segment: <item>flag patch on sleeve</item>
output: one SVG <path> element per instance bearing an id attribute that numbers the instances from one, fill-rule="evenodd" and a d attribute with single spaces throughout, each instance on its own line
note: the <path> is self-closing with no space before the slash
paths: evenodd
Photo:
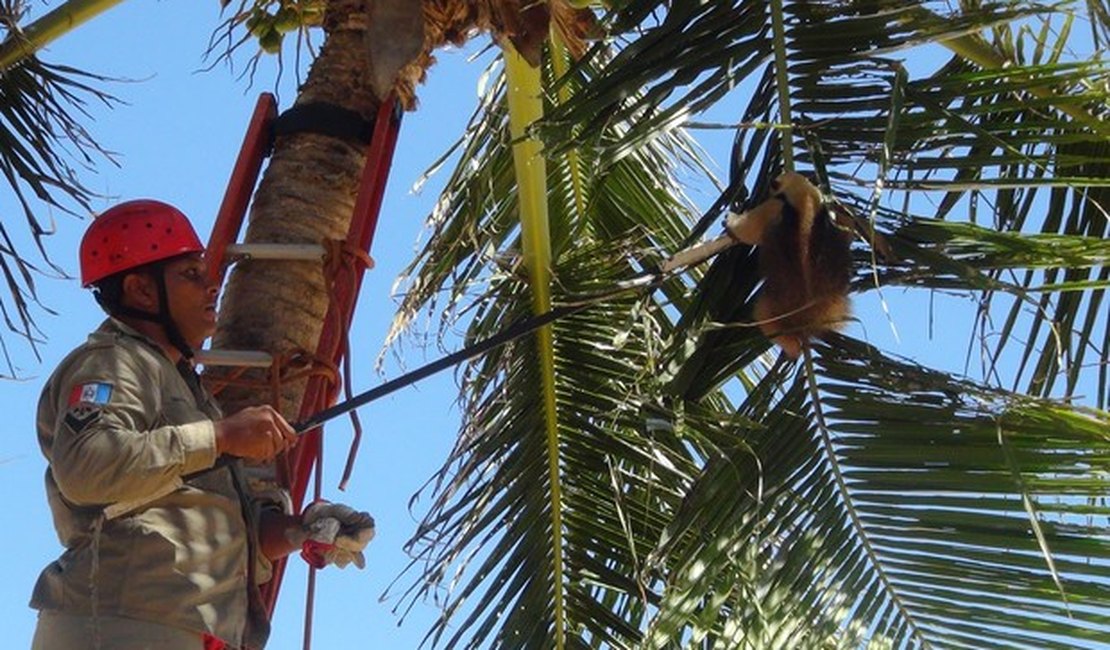
<path id="1" fill-rule="evenodd" d="M 113 388 L 111 384 L 97 382 L 75 385 L 69 395 L 68 405 L 73 406 L 79 404 L 106 405 L 109 402 Z"/>

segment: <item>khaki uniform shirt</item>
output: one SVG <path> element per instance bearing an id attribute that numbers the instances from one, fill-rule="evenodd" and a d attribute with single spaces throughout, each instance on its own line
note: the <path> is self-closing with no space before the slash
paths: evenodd
<path id="1" fill-rule="evenodd" d="M 234 647 L 263 647 L 269 627 L 254 583 L 259 509 L 245 494 L 238 465 L 230 463 L 213 468 L 217 459 L 214 422 L 221 415 L 213 399 L 194 381 L 193 386 L 153 341 L 110 318 L 60 364 L 45 386 L 38 407 L 38 440 L 48 463 L 45 479 L 47 496 L 64 553 L 41 573 L 30 603 L 36 609 L 90 616 L 100 614 L 138 619 L 214 635 Z M 165 495 L 116 518 L 103 517 L 106 506 L 149 498 L 160 493 Z"/>

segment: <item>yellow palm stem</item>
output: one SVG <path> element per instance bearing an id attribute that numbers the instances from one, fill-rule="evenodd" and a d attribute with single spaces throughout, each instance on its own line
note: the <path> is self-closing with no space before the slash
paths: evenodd
<path id="1" fill-rule="evenodd" d="M 20 32 L 10 33 L 8 38 L 0 45 L 0 71 L 5 70 L 33 54 L 53 41 L 103 12 L 122 2 L 124 0 L 70 0 L 37 20 Z"/>
<path id="2" fill-rule="evenodd" d="M 533 292 L 533 312 L 539 314 L 550 310 L 551 256 L 550 233 L 547 205 L 547 173 L 541 143 L 527 132 L 527 127 L 543 116 L 543 106 L 541 70 L 528 64 L 506 40 L 502 45 L 505 60 L 508 88 L 507 92 L 514 162 L 519 198 L 523 255 Z M 549 325 L 537 330 L 537 344 L 540 360 L 550 485 L 555 649 L 561 650 L 565 647 L 562 507 L 561 501 L 559 436 L 556 403 L 553 337 L 552 329 Z"/>

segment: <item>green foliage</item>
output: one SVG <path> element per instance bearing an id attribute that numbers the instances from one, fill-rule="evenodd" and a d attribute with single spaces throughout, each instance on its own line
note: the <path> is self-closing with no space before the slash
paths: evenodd
<path id="1" fill-rule="evenodd" d="M 312 50 L 312 45 L 308 37 L 309 30 L 322 25 L 328 0 L 220 0 L 225 12 L 228 6 L 235 5 L 209 44 L 209 54 L 218 54 L 217 59 L 229 58 L 234 51 L 252 40 L 257 41 L 258 50 L 252 57 L 251 69 L 255 67 L 259 58 L 264 55 L 281 55 L 286 36 L 296 34 L 298 47 L 303 44 Z"/>
<path id="2" fill-rule="evenodd" d="M 110 155 L 99 146 L 81 122 L 88 117 L 87 104 L 98 102 L 111 105 L 116 99 L 93 86 L 107 82 L 107 78 L 66 66 L 48 64 L 31 54 L 0 73 L 0 172 L 14 196 L 18 214 L 0 213 L 0 274 L 7 291 L 0 301 L 0 310 L 5 326 L 36 351 L 41 336 L 34 324 L 34 310 L 36 306 L 49 311 L 38 302 L 35 278 L 43 269 L 19 250 L 13 228 L 26 228 L 44 264 L 55 274 L 64 276 L 65 272 L 51 262 L 44 247 L 43 238 L 52 232 L 53 226 L 40 218 L 39 205 L 51 206 L 71 214 L 87 213 L 94 194 L 80 181 L 78 168 L 91 166 L 100 158 L 111 160 Z M 19 0 L 3 0 L 0 4 L 0 22 L 5 26 L 4 42 L 23 37 L 18 24 L 25 16 L 25 4 Z M 11 374 L 15 375 L 4 338 L 0 337 L 0 348 Z"/>
<path id="3" fill-rule="evenodd" d="M 739 246 L 652 293 L 605 302 L 555 326 L 564 536 L 567 646 L 643 648 L 1082 647 L 1110 634 L 1107 528 L 1108 389 L 1106 163 L 1107 66 L 1096 55 L 1076 57 L 1070 16 L 1059 7 L 1035 3 L 975 3 L 957 11 L 926 2 L 784 3 L 785 75 L 775 74 L 770 3 L 750 1 L 665 3 L 634 0 L 617 4 L 608 19 L 614 41 L 598 45 L 551 86 L 546 120 L 534 128 L 547 140 L 556 301 L 573 301 L 649 270 L 732 208 L 762 201 L 787 149 L 858 222 L 856 291 L 899 287 L 971 297 L 987 356 L 986 382 L 948 376 L 840 336 L 818 347 L 810 370 L 767 355 L 769 344 L 750 323 L 758 281 L 752 250 Z M 462 374 L 463 426 L 458 447 L 430 488 L 435 503 L 412 544 L 421 574 L 408 597 L 446 594 L 444 616 L 428 639 L 452 647 L 553 647 L 551 575 L 543 575 L 558 537 L 551 535 L 533 349 L 522 343 L 475 363 Z M 483 338 L 527 311 L 529 300 L 518 261 L 514 186 L 498 83 L 494 84 L 456 152 L 461 160 L 431 221 L 432 236 L 413 264 L 398 329 L 423 309 L 466 324 L 469 338 Z M 701 111 L 724 106 L 737 116 L 728 186 L 697 225 L 677 197 L 677 172 L 701 167 L 684 127 Z M 784 103 L 774 82 L 781 76 L 790 84 Z M 1078 386 L 1098 388 L 1084 401 L 1075 394 Z"/>
<path id="4" fill-rule="evenodd" d="M 662 333 L 665 305 L 630 294 L 558 322 L 554 327 L 555 381 L 565 568 L 566 620 L 561 622 L 574 636 L 567 644 L 576 647 L 586 638 L 619 646 L 638 638 L 647 609 L 636 576 L 651 544 L 640 541 L 644 526 L 658 534 L 677 495 L 673 486 L 658 492 L 660 475 L 669 487 L 696 467 L 679 441 L 663 432 L 651 448 L 644 447 L 642 414 L 654 404 L 639 402 L 640 384 L 653 384 L 655 341 Z M 537 342 L 530 339 L 477 360 L 463 373 L 462 410 L 470 415 L 453 454 L 434 483 L 433 506 L 412 544 L 417 561 L 428 573 L 408 591 L 410 599 L 437 593 L 439 580 L 463 572 L 430 639 L 465 646 L 491 642 L 512 647 L 543 647 L 553 638 L 553 589 L 549 563 L 558 539 L 550 529 L 552 503 Z M 439 226 L 413 266 L 422 272 L 407 290 L 401 316 L 410 318 L 431 303 L 445 283 L 451 288 L 444 312 L 451 319 L 466 311 L 472 336 L 501 329 L 531 311 L 532 300 L 521 258 L 515 187 L 501 77 L 487 89 L 484 108 L 459 146 L 462 158 L 474 163 L 457 167 L 432 221 Z M 554 303 L 568 302 L 614 283 L 659 260 L 655 248 L 675 249 L 684 233 L 677 185 L 658 191 L 669 177 L 668 166 L 690 146 L 680 137 L 669 137 L 609 167 L 587 152 L 549 157 L 547 167 Z M 680 296 L 684 289 L 676 279 L 663 292 Z M 645 184 L 645 172 L 659 179 Z"/>

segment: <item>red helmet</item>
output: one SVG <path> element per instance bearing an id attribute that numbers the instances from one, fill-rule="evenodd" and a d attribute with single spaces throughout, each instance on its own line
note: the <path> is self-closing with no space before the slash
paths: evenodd
<path id="1" fill-rule="evenodd" d="M 203 252 L 204 247 L 186 216 L 173 206 L 154 200 L 132 200 L 112 207 L 97 217 L 87 230 L 81 242 L 79 255 L 82 286 L 86 287 L 117 273 L 183 254 Z"/>

